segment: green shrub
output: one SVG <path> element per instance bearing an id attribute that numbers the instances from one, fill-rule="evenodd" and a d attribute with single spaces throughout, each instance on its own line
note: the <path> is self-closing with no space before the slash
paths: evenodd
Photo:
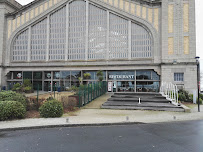
<path id="1" fill-rule="evenodd" d="M 1 102 L 0 103 L 0 121 L 9 120 L 16 119 L 20 119 L 25 117 L 26 111 L 25 107 L 19 102 L 15 101 L 3 101 Z"/>
<path id="2" fill-rule="evenodd" d="M 20 92 L 22 88 L 22 87 L 20 83 L 16 83 L 16 85 L 15 83 L 12 89 L 12 91 L 15 91 Z"/>
<path id="3" fill-rule="evenodd" d="M 200 93 L 199 96 L 203 101 L 203 94 Z"/>
<path id="4" fill-rule="evenodd" d="M 91 78 L 91 74 L 89 73 L 84 73 L 83 75 L 85 79 L 90 79 Z"/>
<path id="5" fill-rule="evenodd" d="M 24 79 L 23 83 L 23 87 L 31 87 L 32 86 L 31 81 L 30 79 Z"/>
<path id="6" fill-rule="evenodd" d="M 71 91 L 76 92 L 80 89 L 79 88 L 75 86 L 72 86 L 71 89 Z"/>
<path id="7" fill-rule="evenodd" d="M 103 81 L 103 71 L 99 70 L 99 72 L 98 70 L 96 74 L 97 76 L 99 81 Z"/>
<path id="8" fill-rule="evenodd" d="M 50 97 L 45 100 L 47 101 L 54 100 L 54 98 L 52 97 Z"/>
<path id="9" fill-rule="evenodd" d="M 184 94 L 183 93 L 179 93 L 178 96 L 179 101 L 186 101 L 186 98 Z"/>
<path id="10" fill-rule="evenodd" d="M 25 96 L 21 94 L 17 93 L 13 91 L 1 91 L 0 94 L 0 102 L 3 101 L 17 101 L 21 103 L 26 109 L 27 107 L 27 101 Z"/>
<path id="11" fill-rule="evenodd" d="M 180 89 L 179 92 L 178 96 L 179 94 L 179 100 L 185 102 L 192 102 L 193 100 L 193 98 L 190 98 L 193 96 L 189 95 L 189 92 L 183 89 Z"/>
<path id="12" fill-rule="evenodd" d="M 193 94 L 189 94 L 189 99 L 192 103 L 193 101 Z"/>
<path id="13" fill-rule="evenodd" d="M 202 104 L 203 102 L 202 98 L 199 98 L 199 103 Z M 196 103 L 197 105 L 198 103 L 198 98 L 197 96 Z"/>
<path id="14" fill-rule="evenodd" d="M 27 92 L 32 90 L 32 87 L 26 86 L 28 87 L 24 87 L 24 91 Z"/>
<path id="15" fill-rule="evenodd" d="M 52 118 L 57 117 L 61 117 L 63 114 L 63 107 L 61 103 L 59 101 L 55 100 L 50 100 L 46 102 L 39 108 L 40 116 L 46 118 L 50 118 L 50 117 Z"/>

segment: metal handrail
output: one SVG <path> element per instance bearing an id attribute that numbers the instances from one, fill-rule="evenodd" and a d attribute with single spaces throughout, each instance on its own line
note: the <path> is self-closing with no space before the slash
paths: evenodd
<path id="1" fill-rule="evenodd" d="M 162 95 L 162 96 L 166 97 L 166 99 L 171 101 L 171 103 L 177 106 L 179 105 L 178 100 L 178 90 L 177 85 L 173 84 L 170 82 L 171 83 L 163 82 L 161 83 L 160 92 Z"/>

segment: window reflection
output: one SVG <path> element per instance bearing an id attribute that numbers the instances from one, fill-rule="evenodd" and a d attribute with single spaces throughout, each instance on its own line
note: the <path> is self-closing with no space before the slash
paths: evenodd
<path id="1" fill-rule="evenodd" d="M 136 91 L 139 92 L 158 92 L 159 90 L 159 82 L 153 82 L 139 81 L 141 82 L 137 81 L 136 86 Z"/>

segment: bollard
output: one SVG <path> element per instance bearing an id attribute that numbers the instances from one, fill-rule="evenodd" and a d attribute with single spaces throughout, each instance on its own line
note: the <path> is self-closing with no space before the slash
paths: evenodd
<path id="1" fill-rule="evenodd" d="M 69 123 L 69 118 L 66 118 L 66 123 Z"/>
<path id="2" fill-rule="evenodd" d="M 141 99 L 139 97 L 139 101 L 138 104 L 141 104 Z"/>
<path id="3" fill-rule="evenodd" d="M 127 115 L 126 117 L 126 121 L 129 121 L 129 117 Z"/>

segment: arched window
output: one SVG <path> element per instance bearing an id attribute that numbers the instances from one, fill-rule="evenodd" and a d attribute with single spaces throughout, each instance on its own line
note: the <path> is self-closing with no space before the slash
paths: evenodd
<path id="1" fill-rule="evenodd" d="M 26 30 L 21 33 L 14 39 L 13 48 L 12 60 L 15 61 L 27 61 L 28 45 L 28 30 Z"/>
<path id="2" fill-rule="evenodd" d="M 77 0 L 72 2 L 68 5 L 61 7 L 54 12 L 52 12 L 46 17 L 34 25 L 30 25 L 30 28 L 17 35 L 14 41 L 13 46 L 12 59 L 17 62 L 26 61 L 41 61 L 45 60 L 51 61 L 56 60 L 63 61 L 67 58 L 69 61 L 76 60 L 88 60 L 107 59 L 114 60 L 123 59 L 128 60 L 129 58 L 135 60 L 141 58 L 152 58 L 153 54 L 153 40 L 151 34 L 145 27 L 116 14 L 111 13 L 110 11 L 108 19 L 107 10 L 81 0 Z M 88 18 L 85 14 L 89 14 Z M 32 35 L 28 36 L 29 32 Z M 88 10 L 86 10 L 88 3 Z"/>
<path id="3" fill-rule="evenodd" d="M 65 54 L 66 36 L 66 9 L 64 6 L 63 8 L 50 15 L 50 33 L 49 50 L 49 60 L 64 60 L 65 58 Z"/>
<path id="4" fill-rule="evenodd" d="M 71 60 L 85 60 L 85 46 L 86 28 L 86 3 L 83 1 L 75 1 L 71 3 L 70 2 L 69 9 L 69 38 L 68 43 L 69 41 L 68 54 L 68 59 Z"/>
<path id="5" fill-rule="evenodd" d="M 35 61 L 46 60 L 46 56 L 47 40 L 47 19 L 45 19 L 43 20 L 31 27 L 31 61 Z"/>
<path id="6" fill-rule="evenodd" d="M 131 44 L 131 57 L 134 58 L 151 58 L 152 56 L 152 41 L 151 37 L 149 33 L 146 29 L 139 25 L 134 23 L 132 23 L 132 27 Z"/>

